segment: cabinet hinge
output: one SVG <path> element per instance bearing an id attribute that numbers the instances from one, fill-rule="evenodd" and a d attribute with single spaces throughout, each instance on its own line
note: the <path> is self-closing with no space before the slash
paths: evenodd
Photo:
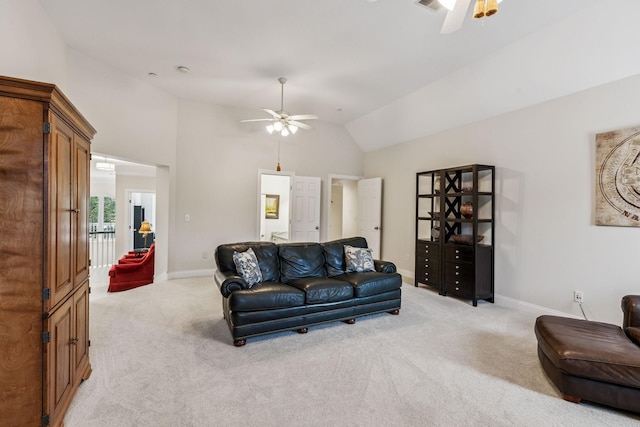
<path id="1" fill-rule="evenodd" d="M 50 288 L 43 288 L 43 300 L 49 300 L 50 298 Z"/>
<path id="2" fill-rule="evenodd" d="M 91 341 L 89 339 L 88 341 L 88 347 L 92 346 L 91 345 Z"/>
<path id="3" fill-rule="evenodd" d="M 50 342 L 50 332 L 46 331 L 47 332 L 43 332 L 42 336 L 42 340 L 45 344 Z"/>
<path id="4" fill-rule="evenodd" d="M 47 414 L 42 417 L 42 426 L 45 427 L 49 425 L 50 424 L 49 415 Z"/>
<path id="5" fill-rule="evenodd" d="M 43 122 L 43 134 L 50 134 L 51 132 L 51 123 L 49 122 Z"/>

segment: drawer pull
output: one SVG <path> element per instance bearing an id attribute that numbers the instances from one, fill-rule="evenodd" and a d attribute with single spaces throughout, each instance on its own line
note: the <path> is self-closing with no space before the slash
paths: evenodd
<path id="1" fill-rule="evenodd" d="M 455 281 L 455 283 L 457 286 L 460 282 L 459 281 Z"/>
<path id="2" fill-rule="evenodd" d="M 461 267 L 458 265 L 456 265 L 455 268 L 458 269 Z"/>
<path id="3" fill-rule="evenodd" d="M 459 275 L 460 273 L 461 272 L 457 271 L 456 270 L 455 275 Z"/>
<path id="4" fill-rule="evenodd" d="M 458 255 L 457 254 L 455 258 L 458 259 L 461 257 Z"/>
<path id="5" fill-rule="evenodd" d="M 458 249 L 456 249 L 455 252 L 456 254 L 460 253 Z"/>
<path id="6" fill-rule="evenodd" d="M 458 287 L 456 287 L 455 290 L 458 291 L 461 289 Z"/>

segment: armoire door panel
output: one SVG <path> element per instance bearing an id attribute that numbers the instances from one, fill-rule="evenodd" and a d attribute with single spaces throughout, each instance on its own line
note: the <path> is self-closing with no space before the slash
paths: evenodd
<path id="1" fill-rule="evenodd" d="M 73 273 L 73 256 L 74 218 L 76 214 L 74 210 L 72 195 L 72 167 L 73 145 L 73 131 L 61 121 L 52 116 L 52 133 L 50 141 L 49 164 L 49 172 L 48 176 L 50 188 L 49 209 L 50 221 L 48 269 L 49 267 L 50 303 L 52 307 L 69 294 L 73 287 L 74 280 Z"/>
<path id="2" fill-rule="evenodd" d="M 72 338 L 72 350 L 74 354 L 74 368 L 73 381 L 77 383 L 81 382 L 89 361 L 89 283 L 87 279 L 75 293 L 73 298 L 74 310 L 74 335 Z"/>
<path id="3" fill-rule="evenodd" d="M 73 218 L 75 231 L 74 235 L 75 251 L 75 282 L 76 286 L 80 285 L 89 275 L 89 207 L 90 191 L 89 187 L 90 159 L 90 143 L 76 135 L 74 143 L 75 156 L 74 157 L 74 189 L 73 193 L 75 214 Z"/>
<path id="4" fill-rule="evenodd" d="M 71 391 L 73 384 L 73 354 L 71 341 L 73 337 L 73 327 L 74 323 L 73 314 L 73 299 L 70 298 L 51 315 L 47 322 L 47 329 L 50 334 L 50 341 L 47 345 L 46 354 L 46 364 L 48 371 L 46 377 L 48 380 L 46 387 L 47 394 L 45 402 L 45 413 L 54 418 L 60 404 L 68 400 L 68 396 Z"/>

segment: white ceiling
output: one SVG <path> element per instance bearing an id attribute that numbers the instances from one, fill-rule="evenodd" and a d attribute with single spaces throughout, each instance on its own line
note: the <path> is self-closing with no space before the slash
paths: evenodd
<path id="1" fill-rule="evenodd" d="M 410 0 L 110 0 L 40 0 L 69 46 L 112 67 L 181 98 L 256 110 L 253 118 L 267 117 L 262 108 L 280 109 L 280 88 L 277 78 L 284 75 L 289 80 L 285 87 L 284 108 L 294 114 L 313 113 L 329 123 L 345 124 L 391 103 L 511 43 L 593 4 L 596 0 L 506 0 L 501 3 L 499 14 L 480 20 L 471 19 L 471 6 L 461 31 L 446 36 L 439 33 L 446 11 L 433 12 Z M 191 69 L 187 75 L 176 70 L 180 64 Z"/>

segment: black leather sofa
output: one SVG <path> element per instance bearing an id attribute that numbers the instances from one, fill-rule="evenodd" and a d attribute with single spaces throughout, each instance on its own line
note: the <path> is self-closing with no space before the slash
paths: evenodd
<path id="1" fill-rule="evenodd" d="M 402 280 L 393 263 L 374 260 L 375 272 L 345 272 L 344 245 L 360 248 L 367 248 L 367 242 L 362 236 L 323 243 L 295 243 L 277 244 L 269 242 L 249 242 L 219 245 L 215 253 L 216 269 L 215 280 L 223 297 L 222 302 L 223 315 L 227 322 L 236 346 L 243 346 L 248 338 L 281 331 L 294 330 L 305 334 L 310 326 L 336 321 L 354 323 L 357 317 L 375 313 L 386 312 L 398 315 L 401 304 L 401 290 Z M 234 251 L 243 252 L 250 248 L 254 250 L 263 279 L 252 287 L 238 274 L 233 258 Z"/>

